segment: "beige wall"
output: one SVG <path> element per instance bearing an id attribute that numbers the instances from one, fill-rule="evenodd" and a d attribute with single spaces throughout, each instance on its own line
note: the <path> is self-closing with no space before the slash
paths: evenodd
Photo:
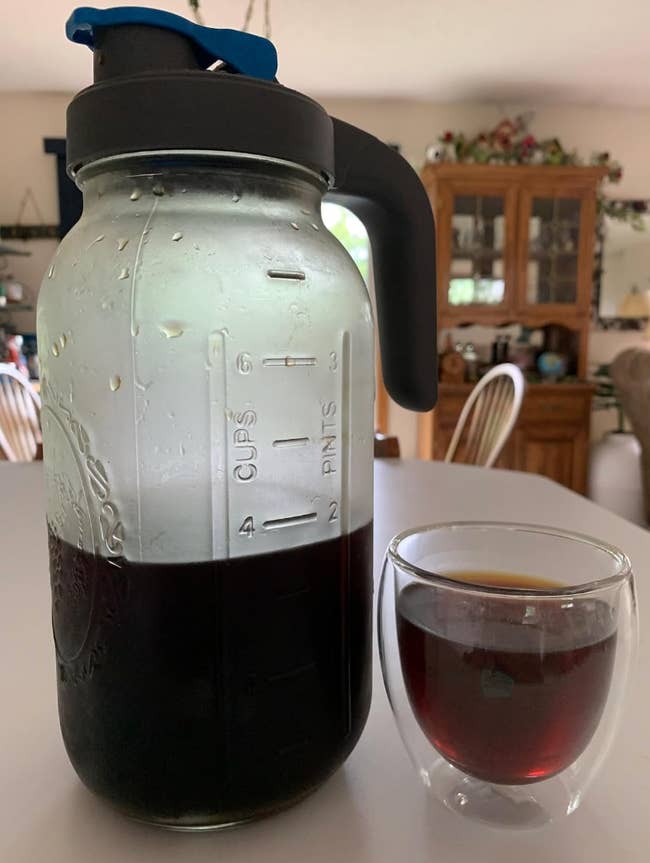
<path id="1" fill-rule="evenodd" d="M 54 157 L 43 153 L 42 138 L 64 136 L 66 106 L 69 100 L 67 94 L 21 93 L 0 93 L 0 114 L 5 132 L 0 137 L 0 222 L 15 222 L 20 201 L 28 185 L 34 191 L 44 218 L 54 223 L 58 220 Z M 539 137 L 558 135 L 566 147 L 574 147 L 587 159 L 594 150 L 607 150 L 624 165 L 625 172 L 623 183 L 610 189 L 615 196 L 650 198 L 650 110 L 604 109 L 574 106 L 538 108 L 531 125 L 531 131 Z M 470 134 L 494 125 L 506 112 L 513 115 L 531 106 L 505 108 L 481 104 L 434 104 L 414 101 L 325 98 L 321 100 L 332 114 L 362 127 L 387 141 L 399 143 L 405 156 L 417 167 L 422 163 L 425 147 L 446 129 L 461 129 Z M 24 244 L 33 253 L 31 259 L 11 258 L 10 267 L 15 276 L 24 283 L 35 301 L 39 283 L 54 248 L 54 242 L 40 240 Z M 399 436 L 405 456 L 414 455 L 416 442 L 415 416 L 391 405 L 391 430 Z M 597 334 L 598 351 L 602 355 L 612 355 L 631 338 L 628 334 Z M 16 324 L 26 332 L 34 328 L 34 314 L 15 315 Z M 37 220 L 31 209 L 25 217 L 30 221 Z"/>
<path id="2" fill-rule="evenodd" d="M 10 224 L 16 221 L 21 201 L 27 188 L 32 189 L 43 218 L 47 223 L 58 224 L 59 218 L 57 193 L 55 156 L 43 153 L 43 137 L 63 137 L 65 133 L 65 111 L 69 98 L 62 94 L 28 93 L 0 93 L 0 115 L 3 119 L 3 132 L 0 138 L 0 224 Z M 56 247 L 55 240 L 37 240 L 28 242 L 5 241 L 8 245 L 28 250 L 33 254 L 28 258 L 8 257 L 9 271 L 27 287 L 27 301 L 34 303 L 41 280 Z M 34 331 L 35 313 L 12 314 L 12 321 L 24 332 Z M 21 221 L 34 224 L 40 220 L 30 203 Z M 6 317 L 2 312 L 0 320 Z"/>
<path id="3" fill-rule="evenodd" d="M 542 106 L 536 110 L 531 125 L 531 132 L 540 138 L 558 136 L 567 149 L 575 148 L 582 157 L 588 159 L 593 152 L 607 150 L 623 164 L 625 173 L 621 184 L 610 188 L 616 197 L 650 197 L 650 160 L 648 156 L 650 136 L 650 109 L 619 109 L 572 106 Z M 381 100 L 356 100 L 331 98 L 320 100 L 332 114 L 362 127 L 387 141 L 401 144 L 405 156 L 416 165 L 422 164 L 425 147 L 447 129 L 462 130 L 470 134 L 495 125 L 507 113 L 512 116 L 529 110 L 531 106 L 496 106 L 469 103 L 435 104 L 420 102 Z"/>

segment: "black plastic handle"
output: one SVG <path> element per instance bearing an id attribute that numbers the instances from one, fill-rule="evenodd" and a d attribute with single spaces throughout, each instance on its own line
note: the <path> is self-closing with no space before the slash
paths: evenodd
<path id="1" fill-rule="evenodd" d="M 331 194 L 336 201 L 354 212 L 365 225 L 371 242 L 382 369 L 386 389 L 397 403 L 410 410 L 427 411 L 434 407 L 437 398 L 436 257 L 433 215 L 428 197 L 418 176 L 402 156 L 373 136 L 345 122 L 332 117 L 335 146 L 335 186 Z"/>

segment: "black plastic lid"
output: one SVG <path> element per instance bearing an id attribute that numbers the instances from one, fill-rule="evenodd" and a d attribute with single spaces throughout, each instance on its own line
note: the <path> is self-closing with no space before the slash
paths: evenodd
<path id="1" fill-rule="evenodd" d="M 106 10 L 76 9 L 65 28 L 69 39 L 88 45 L 94 52 L 94 84 L 76 95 L 67 111 L 67 170 L 73 175 L 84 165 L 102 158 L 141 151 L 172 150 L 218 151 L 262 156 L 301 164 L 331 179 L 334 172 L 334 146 L 332 120 L 319 103 L 274 81 L 277 64 L 275 49 L 269 41 L 248 33 L 202 27 L 170 13 L 136 7 L 120 7 Z M 224 64 L 215 72 L 206 69 L 218 59 Z"/>

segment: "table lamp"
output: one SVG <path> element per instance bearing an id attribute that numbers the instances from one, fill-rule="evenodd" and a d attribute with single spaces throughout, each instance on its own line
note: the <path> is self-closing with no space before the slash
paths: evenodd
<path id="1" fill-rule="evenodd" d="M 648 325 L 645 332 L 646 338 L 650 338 L 650 290 L 645 290 L 641 291 L 637 285 L 633 285 L 630 290 L 626 294 L 618 308 L 618 318 L 637 319 L 644 318 L 648 319 Z"/>

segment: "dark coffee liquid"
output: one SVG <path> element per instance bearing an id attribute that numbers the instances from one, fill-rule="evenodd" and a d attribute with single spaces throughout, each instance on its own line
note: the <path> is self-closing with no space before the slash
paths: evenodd
<path id="1" fill-rule="evenodd" d="M 218 562 L 187 564 L 144 564 L 99 558 L 73 548 L 49 532 L 60 721 L 68 755 L 86 786 L 137 818 L 187 826 L 236 822 L 284 807 L 308 793 L 341 764 L 356 743 L 369 711 L 371 688 L 372 524 L 346 536 L 280 552 Z"/>
<path id="2" fill-rule="evenodd" d="M 614 661 L 616 640 L 611 610 L 604 602 L 590 599 L 527 603 L 525 599 L 498 600 L 416 585 L 407 587 L 399 597 L 397 618 L 401 663 L 409 701 L 420 726 L 434 747 L 449 761 L 472 776 L 495 783 L 522 784 L 547 778 L 567 768 L 584 751 L 597 727 L 608 695 Z M 506 586 L 544 586 L 510 578 Z M 493 585 L 500 582 L 484 577 L 472 579 Z"/>

